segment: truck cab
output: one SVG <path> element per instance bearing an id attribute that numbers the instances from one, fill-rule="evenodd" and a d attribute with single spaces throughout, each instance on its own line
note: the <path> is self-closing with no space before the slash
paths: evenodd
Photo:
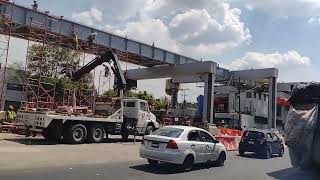
<path id="1" fill-rule="evenodd" d="M 124 106 L 124 121 L 131 125 L 135 124 L 137 128 L 138 134 L 144 134 L 144 133 L 148 134 L 152 132 L 154 130 L 159 128 L 159 124 L 157 121 L 156 116 L 152 113 L 151 113 L 148 102 L 144 100 L 138 99 L 125 99 L 123 100 Z"/>

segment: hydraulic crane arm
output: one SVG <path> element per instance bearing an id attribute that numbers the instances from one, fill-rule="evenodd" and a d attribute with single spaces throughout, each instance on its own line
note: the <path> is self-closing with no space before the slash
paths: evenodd
<path id="1" fill-rule="evenodd" d="M 117 55 L 116 55 L 110 51 L 108 51 L 104 53 L 100 55 L 99 55 L 94 59 L 90 62 L 76 71 L 72 74 L 72 81 L 78 81 L 86 74 L 87 74 L 98 66 L 103 64 L 104 63 L 109 63 L 112 70 L 115 76 L 116 80 L 115 82 L 117 87 L 119 90 L 123 90 L 125 88 L 126 84 L 126 80 L 124 77 L 119 61 Z"/>

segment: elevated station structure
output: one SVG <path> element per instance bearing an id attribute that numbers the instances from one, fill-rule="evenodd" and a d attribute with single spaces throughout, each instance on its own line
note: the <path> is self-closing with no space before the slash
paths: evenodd
<path id="1" fill-rule="evenodd" d="M 199 63 L 199 61 L 158 47 L 117 35 L 92 27 L 75 22 L 61 16 L 52 15 L 49 11 L 43 11 L 15 4 L 5 1 L 0 1 L 0 34 L 5 37 L 4 45 L 6 52 L 5 62 L 1 62 L 6 67 L 7 65 L 10 37 L 20 38 L 28 41 L 28 48 L 31 43 L 37 42 L 44 46 L 47 45 L 54 47 L 65 47 L 84 54 L 97 54 L 105 51 L 110 50 L 117 54 L 120 60 L 150 68 L 155 68 L 160 65 L 170 66 L 174 70 L 184 65 L 189 64 Z M 204 81 L 208 84 L 205 85 L 206 102 L 213 102 L 214 90 L 214 83 L 221 83 L 233 85 L 237 83 L 237 78 L 240 79 L 238 83 L 243 83 L 249 73 L 251 77 L 255 77 L 265 79 L 269 82 L 271 93 L 269 91 L 271 100 L 269 111 L 272 116 L 269 117 L 271 127 L 275 122 L 275 116 L 276 114 L 275 101 L 277 70 L 265 74 L 259 70 L 253 71 L 250 70 L 246 73 L 240 71 L 234 72 L 218 67 L 215 62 L 214 69 L 207 74 L 205 79 L 201 79 L 194 78 L 200 74 L 188 76 L 187 74 L 177 76 L 173 74 L 168 74 L 176 83 Z M 40 62 L 38 72 L 35 77 L 38 77 L 33 80 L 26 80 L 25 91 L 31 93 L 27 99 L 34 99 L 37 106 L 40 102 L 50 108 L 57 105 L 53 97 L 57 87 L 57 82 L 52 82 L 49 84 L 45 81 L 46 77 Z M 212 104 L 206 108 L 208 113 L 206 120 L 213 123 L 213 106 Z M 87 93 L 79 93 L 83 99 L 90 99 Z M 138 70 L 130 74 L 137 74 L 142 73 Z M 152 79 L 151 74 L 144 76 Z M 153 76 L 158 79 L 158 74 Z M 95 41 L 91 42 L 94 36 Z M 27 53 L 26 61 L 29 58 Z M 79 100 L 80 105 L 83 100 Z M 42 60 L 46 57 L 40 57 Z"/>

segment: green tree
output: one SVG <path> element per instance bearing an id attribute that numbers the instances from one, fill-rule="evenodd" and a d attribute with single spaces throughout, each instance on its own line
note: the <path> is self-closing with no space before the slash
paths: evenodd
<path id="1" fill-rule="evenodd" d="M 116 94 L 114 90 L 112 89 L 105 91 L 102 96 L 105 97 L 110 97 L 108 98 L 116 97 Z"/>
<path id="2" fill-rule="evenodd" d="M 165 107 L 167 103 L 165 98 L 157 99 L 156 100 L 152 94 L 147 92 L 148 91 L 139 91 L 137 92 L 133 91 L 129 91 L 129 97 L 131 97 L 144 100 L 148 101 L 148 104 L 154 106 L 156 110 L 157 109 L 161 109 L 165 108 Z"/>
<path id="3" fill-rule="evenodd" d="M 23 65 L 18 63 L 14 63 L 10 65 L 9 64 L 9 69 L 13 72 L 13 76 L 9 76 L 13 79 L 10 79 L 16 81 L 20 82 L 22 81 L 25 74 L 24 71 Z"/>
<path id="4" fill-rule="evenodd" d="M 54 46 L 45 45 L 37 44 L 33 44 L 28 51 L 27 68 L 31 73 L 33 75 L 38 75 L 41 73 L 42 76 L 52 77 L 55 76 L 60 76 L 66 73 L 70 73 L 71 71 L 76 69 L 79 67 L 80 53 L 70 49 Z"/>

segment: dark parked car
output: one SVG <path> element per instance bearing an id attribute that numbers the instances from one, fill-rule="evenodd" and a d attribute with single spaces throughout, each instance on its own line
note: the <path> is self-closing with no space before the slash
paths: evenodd
<path id="1" fill-rule="evenodd" d="M 255 130 L 247 130 L 243 132 L 242 138 L 239 144 L 239 152 L 240 156 L 244 156 L 245 152 L 252 152 L 256 153 L 256 155 L 260 156 L 266 159 L 268 159 L 274 155 L 276 154 L 280 157 L 282 157 L 284 153 L 284 146 L 283 142 L 274 132 L 265 130 L 259 130 L 253 129 Z"/>

